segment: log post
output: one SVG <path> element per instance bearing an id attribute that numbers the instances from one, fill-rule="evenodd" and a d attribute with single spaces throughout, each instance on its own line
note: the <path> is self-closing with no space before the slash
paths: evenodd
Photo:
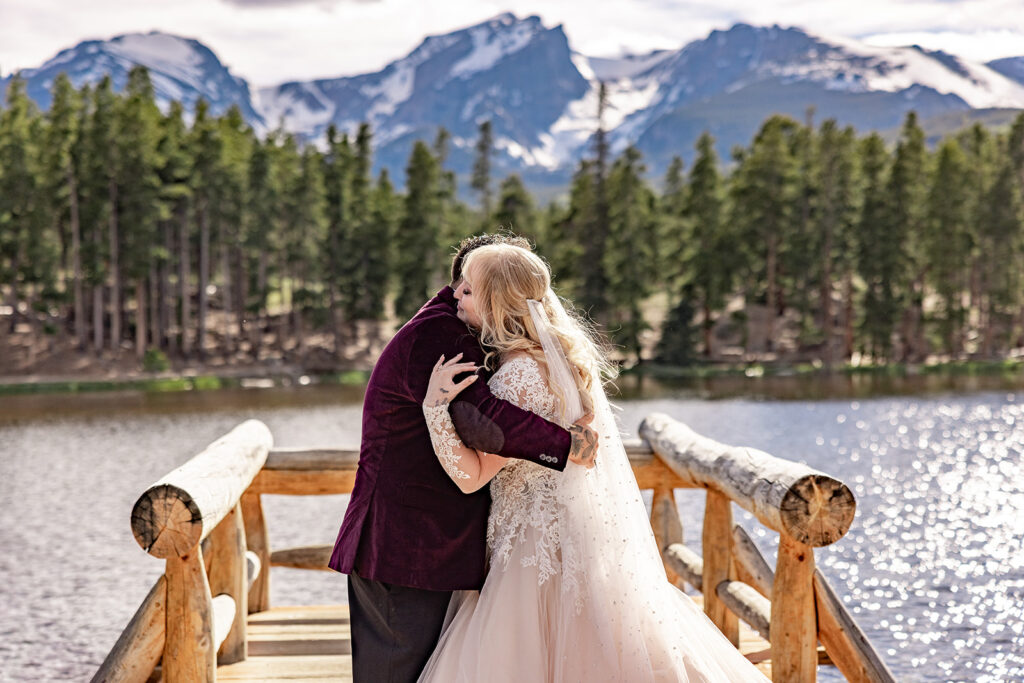
<path id="1" fill-rule="evenodd" d="M 817 653 L 817 624 L 813 585 L 813 576 L 815 567 L 813 548 L 782 533 L 780 538 L 774 583 L 772 588 L 770 641 L 772 652 L 772 681 L 791 683 L 813 683 L 816 679 Z"/>
<path id="2" fill-rule="evenodd" d="M 143 683 L 147 681 L 159 662 L 164 650 L 166 619 L 166 606 L 167 584 L 165 576 L 161 576 L 146 597 L 91 681 L 91 683 Z"/>
<path id="3" fill-rule="evenodd" d="M 237 503 L 234 508 L 217 526 L 210 535 L 211 551 L 209 561 L 209 582 L 211 594 L 215 596 L 226 594 L 234 600 L 233 618 L 227 631 L 218 635 L 225 635 L 217 657 L 218 665 L 238 662 L 247 659 L 247 600 L 249 589 L 245 556 L 247 552 L 241 506 Z"/>
<path id="4" fill-rule="evenodd" d="M 739 647 L 739 629 L 737 617 L 718 596 L 716 589 L 719 583 L 733 578 L 732 560 L 730 551 L 732 522 L 731 505 L 729 498 L 715 490 L 709 489 L 706 494 L 705 514 L 702 538 L 703 558 L 702 592 L 704 596 L 704 612 L 734 646 Z"/>
<path id="5" fill-rule="evenodd" d="M 772 584 L 774 580 L 774 573 L 746 531 L 740 525 L 735 525 L 733 529 L 733 556 L 740 580 L 755 588 L 762 595 L 770 600 L 772 595 Z"/>
<path id="6" fill-rule="evenodd" d="M 270 608 L 269 592 L 271 560 L 267 529 L 259 493 L 250 488 L 242 495 L 240 500 L 244 523 L 247 548 L 256 554 L 259 559 L 259 569 L 249 591 L 248 600 L 248 613 L 254 613 L 264 611 Z"/>
<path id="7" fill-rule="evenodd" d="M 262 467 L 272 444 L 272 436 L 264 423 L 250 419 L 210 445 L 202 452 L 148 488 L 133 506 L 131 523 L 134 536 L 142 548 L 152 555 L 162 558 L 183 555 L 209 535 L 213 528 L 232 510 L 242 494 Z"/>
<path id="8" fill-rule="evenodd" d="M 664 557 L 665 550 L 671 545 L 683 542 L 683 532 L 678 509 L 675 502 L 673 489 L 666 487 L 659 487 L 654 490 L 651 514 L 651 524 L 660 554 Z M 680 578 L 666 561 L 665 568 L 668 581 L 679 586 Z"/>
<path id="9" fill-rule="evenodd" d="M 215 680 L 215 659 L 212 614 L 212 601 L 200 547 L 197 543 L 193 548 L 182 555 L 167 558 L 165 574 L 167 583 L 166 632 L 162 664 L 163 683 L 190 683 Z"/>
<path id="10" fill-rule="evenodd" d="M 640 425 L 640 433 L 669 468 L 690 486 L 718 489 L 733 501 L 753 514 L 766 526 L 808 545 L 817 547 L 827 545 L 841 538 L 849 528 L 855 514 L 855 500 L 851 491 L 842 482 L 802 464 L 781 459 L 755 449 L 725 445 L 698 434 L 685 425 L 662 414 L 651 414 Z"/>

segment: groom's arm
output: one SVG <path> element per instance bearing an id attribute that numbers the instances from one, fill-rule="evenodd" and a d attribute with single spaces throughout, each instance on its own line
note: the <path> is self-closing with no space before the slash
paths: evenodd
<path id="1" fill-rule="evenodd" d="M 476 381 L 458 395 L 448 409 L 460 437 L 465 444 L 476 450 L 529 461 L 559 471 L 565 469 L 571 445 L 571 436 L 565 429 L 513 404 L 495 397 L 490 391 L 485 381 Z M 419 404 L 425 396 L 431 370 L 441 354 L 450 359 L 459 353 L 463 354 L 462 361 L 483 365 L 484 354 L 476 339 L 457 318 L 432 320 L 431 329 L 423 331 L 412 348 L 406 378 L 410 393 Z"/>

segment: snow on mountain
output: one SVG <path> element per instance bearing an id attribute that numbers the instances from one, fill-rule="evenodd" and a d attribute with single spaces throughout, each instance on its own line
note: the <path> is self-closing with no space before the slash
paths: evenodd
<path id="1" fill-rule="evenodd" d="M 572 51 L 562 26 L 545 27 L 538 16 L 518 17 L 508 12 L 478 24 L 441 35 L 428 36 L 408 54 L 371 73 L 283 84 L 251 93 L 246 81 L 231 74 L 214 53 L 197 41 L 161 33 L 122 35 L 107 41 L 87 41 L 60 53 L 41 67 L 23 72 L 30 96 L 46 109 L 54 76 L 65 70 L 77 87 L 110 75 L 116 88 L 122 88 L 133 63 L 148 66 L 161 105 L 179 99 L 190 110 L 201 96 L 217 114 L 235 104 L 258 131 L 280 125 L 303 140 L 321 143 L 330 124 L 351 135 L 364 120 L 372 125 L 376 161 L 400 178 L 412 144 L 418 139 L 431 140 L 442 125 L 451 134 L 447 164 L 459 173 L 469 172 L 479 123 L 491 120 L 495 143 L 494 174 L 518 172 L 534 184 L 563 184 L 581 157 L 591 154 L 601 82 L 607 94 L 602 120 L 614 154 L 630 143 L 639 146 L 653 175 L 661 172 L 673 154 L 687 155 L 702 131 L 712 132 L 723 155 L 736 143 L 746 144 L 767 115 L 780 112 L 801 119 L 810 106 L 821 119 L 832 117 L 861 131 L 895 128 L 911 108 L 923 117 L 982 108 L 1024 108 L 1024 56 L 979 64 L 942 52 L 916 47 L 873 47 L 848 39 L 819 36 L 794 28 L 736 25 L 676 49 L 616 57 L 590 57 Z"/>
<path id="2" fill-rule="evenodd" d="M 767 70 L 784 77 L 826 82 L 828 88 L 848 90 L 852 92 L 882 91 L 891 92 L 901 91 L 916 85 L 931 88 L 940 93 L 956 95 L 973 108 L 1006 107 L 1024 107 L 1024 86 L 983 64 L 972 63 L 941 51 L 929 51 L 917 46 L 905 47 L 876 47 L 841 38 L 829 38 L 822 41 L 835 47 L 820 55 L 813 55 L 813 60 L 782 65 L 770 65 Z"/>
<path id="3" fill-rule="evenodd" d="M 986 66 L 1011 79 L 1018 83 L 1024 84 L 1024 56 L 999 59 L 987 63 Z"/>
<path id="4" fill-rule="evenodd" d="M 66 72 L 75 88 L 98 83 L 105 76 L 110 76 L 115 89 L 120 90 L 125 86 L 129 70 L 135 65 L 145 66 L 149 71 L 158 102 L 164 110 L 171 100 L 181 101 L 190 112 L 200 97 L 206 99 L 215 115 L 222 113 L 233 105 L 238 105 L 246 119 L 258 129 L 262 129 L 262 117 L 252 108 L 248 85 L 245 80 L 231 74 L 210 49 L 198 41 L 153 31 L 147 34 L 125 34 L 105 41 L 89 40 L 61 52 L 38 68 L 21 71 L 21 75 L 26 80 L 27 92 L 43 109 L 49 107 L 53 80 L 59 72 Z"/>

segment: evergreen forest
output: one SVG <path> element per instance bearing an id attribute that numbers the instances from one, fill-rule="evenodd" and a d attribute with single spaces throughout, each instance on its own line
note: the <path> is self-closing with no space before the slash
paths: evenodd
<path id="1" fill-rule="evenodd" d="M 503 229 L 528 237 L 553 268 L 557 291 L 607 332 L 621 361 L 686 365 L 699 362 L 790 359 L 832 366 L 972 358 L 1008 358 L 1024 346 L 1024 113 L 1005 131 L 972 126 L 941 140 L 929 140 L 912 112 L 893 141 L 836 124 L 771 116 L 749 143 L 721 159 L 709 134 L 678 154 L 663 178 L 649 179 L 641 154 L 633 146 L 613 150 L 600 124 L 563 197 L 541 206 L 517 175 L 492 177 L 493 141 L 489 121 L 480 122 L 471 177 L 460 180 L 445 164 L 452 140 L 443 128 L 434 139 L 415 142 L 402 179 L 374 170 L 372 129 L 366 123 L 349 132 L 330 127 L 322 140 L 302 141 L 279 129 L 258 137 L 235 108 L 217 116 L 201 101 L 192 112 L 175 103 L 160 111 L 146 69 L 135 68 L 122 94 L 107 80 L 77 90 L 64 75 L 54 81 L 51 109 L 39 112 L 17 77 L 11 81 L 0 121 L 0 340 L 20 329 L 52 346 L 62 339 L 80 354 L 201 360 L 240 356 L 258 360 L 277 350 L 302 358 L 316 338 L 321 352 L 336 358 L 361 330 L 380 341 L 446 283 L 452 249 L 464 236 Z"/>

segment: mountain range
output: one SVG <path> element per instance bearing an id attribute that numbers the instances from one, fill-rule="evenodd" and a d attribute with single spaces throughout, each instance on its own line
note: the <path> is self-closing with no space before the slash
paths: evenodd
<path id="1" fill-rule="evenodd" d="M 123 87 L 132 64 L 148 66 L 161 107 L 178 99 L 189 109 L 203 97 L 218 114 L 235 104 L 259 133 L 280 126 L 307 141 L 320 142 L 329 124 L 351 132 L 364 120 L 373 124 L 376 165 L 387 167 L 399 182 L 414 140 L 432 140 L 441 125 L 452 134 L 447 165 L 463 176 L 470 171 L 479 122 L 491 119 L 496 151 L 493 167 L 496 177 L 516 171 L 534 188 L 564 186 L 580 158 L 592 153 L 591 140 L 597 125 L 598 84 L 606 84 L 607 102 L 603 121 L 615 152 L 632 143 L 640 147 L 652 176 L 662 173 L 673 155 L 691 156 L 695 140 L 705 129 L 714 135 L 723 156 L 736 144 L 747 144 L 767 115 L 781 113 L 803 120 L 812 106 L 816 121 L 832 117 L 861 131 L 895 129 L 908 111 L 914 110 L 926 121 L 966 121 L 1024 108 L 1024 56 L 979 63 L 919 47 L 876 47 L 843 38 L 817 36 L 800 29 L 738 24 L 676 49 L 614 58 L 589 57 L 572 50 L 562 26 L 546 27 L 538 16 L 519 17 L 507 12 L 475 26 L 425 38 L 413 51 L 376 72 L 338 78 L 291 82 L 256 90 L 226 68 L 210 49 L 197 40 L 157 32 L 86 41 L 62 51 L 39 67 L 22 71 L 30 97 L 45 110 L 55 74 L 65 70 L 76 87 L 111 76 L 117 89 Z M 11 75 L 0 79 L 1 93 Z"/>

